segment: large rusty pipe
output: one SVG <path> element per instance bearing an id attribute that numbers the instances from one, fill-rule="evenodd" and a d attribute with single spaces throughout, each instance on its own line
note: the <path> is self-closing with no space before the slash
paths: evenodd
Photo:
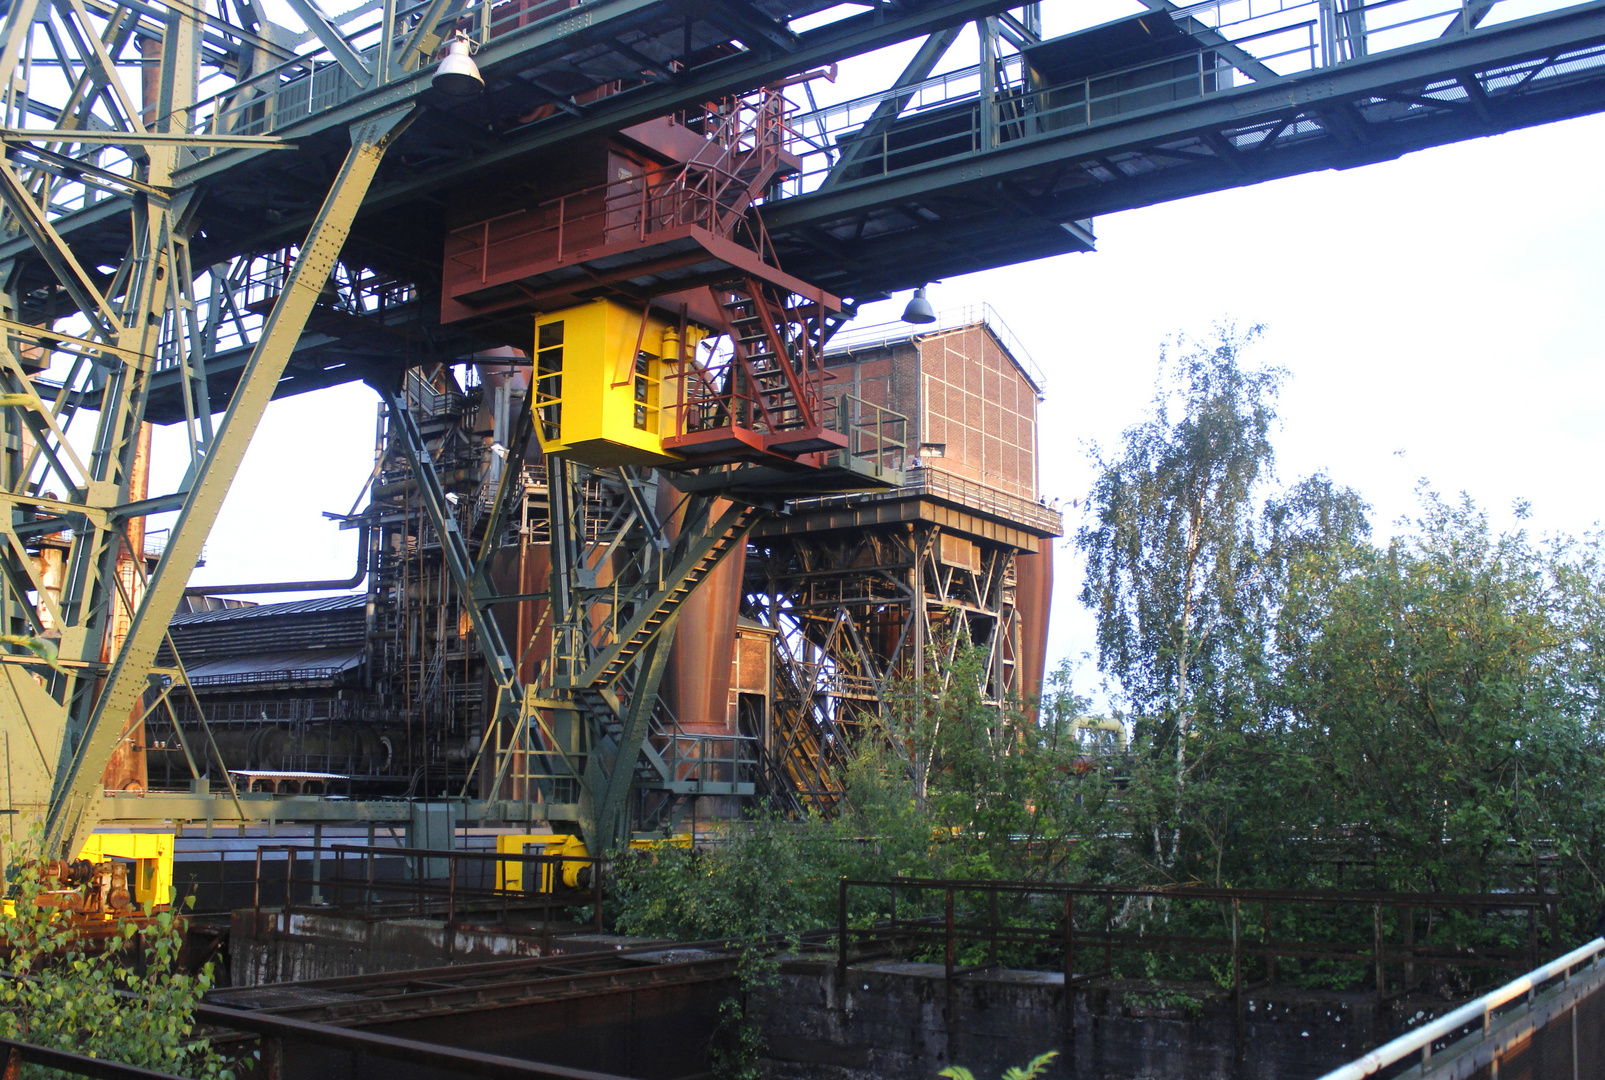
<path id="1" fill-rule="evenodd" d="M 1017 689 L 1020 697 L 1028 705 L 1042 693 L 1045 674 L 1049 624 L 1054 578 L 1052 539 L 1043 539 L 1039 552 L 1032 554 L 1022 553 L 1016 554 L 1016 609 L 1020 631 L 1020 654 L 1017 658 L 1019 674 Z"/>

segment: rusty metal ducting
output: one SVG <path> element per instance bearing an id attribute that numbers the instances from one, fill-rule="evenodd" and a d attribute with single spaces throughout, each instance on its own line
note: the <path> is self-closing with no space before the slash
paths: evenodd
<path id="1" fill-rule="evenodd" d="M 1015 607 L 1019 628 L 1019 653 L 1017 660 L 1019 667 L 1018 693 L 1023 701 L 1030 702 L 1042 694 L 1046 661 L 1051 604 L 1054 579 L 1052 540 L 1043 542 L 1036 554 L 1021 552 L 1015 555 L 1016 590 Z"/>

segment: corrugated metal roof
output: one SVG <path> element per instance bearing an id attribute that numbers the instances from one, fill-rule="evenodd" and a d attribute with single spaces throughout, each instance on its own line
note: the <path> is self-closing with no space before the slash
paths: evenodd
<path id="1" fill-rule="evenodd" d="M 325 612 L 341 611 L 364 607 L 367 601 L 367 593 L 357 593 L 218 610 L 179 613 L 174 616 L 171 625 L 182 626 Z"/>
<path id="2" fill-rule="evenodd" d="M 334 596 L 175 615 L 170 627 L 171 641 L 187 663 L 196 664 L 238 657 L 273 656 L 313 650 L 348 652 L 363 648 L 366 643 L 366 594 L 346 594 Z M 158 657 L 171 664 L 171 653 L 165 645 Z"/>
<path id="3" fill-rule="evenodd" d="M 1040 394 L 1046 387 L 1045 375 L 999 314 L 988 304 L 982 304 L 936 311 L 936 321 L 930 324 L 913 325 L 899 320 L 856 327 L 848 326 L 833 335 L 826 347 L 826 360 L 860 351 L 914 342 L 936 335 L 978 326 L 987 330 L 1009 358 Z"/>
<path id="4" fill-rule="evenodd" d="M 186 669 L 192 685 L 203 686 L 326 681 L 352 669 L 362 663 L 363 651 L 308 650 L 299 652 L 267 654 L 207 661 L 190 665 Z"/>

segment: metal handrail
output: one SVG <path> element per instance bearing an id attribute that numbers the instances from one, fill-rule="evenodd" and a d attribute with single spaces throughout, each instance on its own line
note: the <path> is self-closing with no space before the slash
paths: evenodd
<path id="1" fill-rule="evenodd" d="M 1142 104 L 1138 98 L 1164 88 L 1186 86 L 1200 96 L 1241 90 L 1226 74 L 1235 69 L 1256 80 L 1266 72 L 1286 78 L 1376 57 L 1435 40 L 1439 28 L 1460 34 L 1481 33 L 1501 21 L 1492 12 L 1473 27 L 1470 0 L 1439 3 L 1424 15 L 1409 9 L 1386 23 L 1367 20 L 1404 0 L 1375 0 L 1340 11 L 1323 0 L 1272 3 L 1271 9 L 1228 20 L 1223 10 L 1241 11 L 1243 0 L 1208 0 L 1172 13 L 1192 17 L 1224 40 L 1169 57 L 1050 85 L 1030 85 L 1015 55 L 999 60 L 998 87 L 990 98 L 982 94 L 979 65 L 953 71 L 917 83 L 819 107 L 794 118 L 797 129 L 810 131 L 804 168 L 781 183 L 784 199 L 810 194 L 846 161 L 854 174 L 838 177 L 842 183 L 878 178 L 995 148 L 996 141 L 1023 142 L 1061 136 L 1068 130 L 1111 123 L 1176 106 L 1177 102 Z M 868 137 L 871 144 L 848 155 L 845 151 L 877 109 L 888 102 L 903 102 L 896 124 Z M 1124 77 L 1192 58 L 1198 58 L 1193 70 L 1174 78 L 1145 81 L 1139 86 L 1119 85 Z M 1247 124 L 1236 137 L 1245 148 L 1262 137 L 1256 124 Z M 1449 81 L 1433 91 L 1453 94 L 1459 89 Z M 948 126 L 967 109 L 967 127 Z M 1534 67 L 1532 77 L 1538 79 L 1553 60 Z M 922 122 L 936 124 L 927 137 L 920 136 Z M 1591 47 L 1587 60 L 1596 65 L 1602 57 Z M 1198 18 L 1212 10 L 1220 16 L 1213 20 Z M 894 135 L 909 142 L 891 145 Z M 1545 12 L 1562 10 L 1545 4 Z"/>
<path id="2" fill-rule="evenodd" d="M 910 941 L 940 943 L 949 980 L 961 971 L 956 961 L 960 942 L 986 942 L 994 965 L 1004 944 L 1062 950 L 1065 985 L 1113 970 L 1114 951 L 1230 956 L 1233 992 L 1240 992 L 1248 982 L 1244 966 L 1252 960 L 1264 965 L 1264 981 L 1273 981 L 1279 960 L 1357 961 L 1373 966 L 1377 994 L 1386 993 L 1387 969 L 1403 967 L 1407 983 L 1413 967 L 1517 968 L 1524 960 L 1505 949 L 1471 950 L 1424 945 L 1415 941 L 1409 918 L 1420 908 L 1469 909 L 1484 913 L 1525 912 L 1527 920 L 1526 964 L 1539 956 L 1538 916 L 1547 912 L 1554 938 L 1559 899 L 1550 894 L 1427 894 L 1238 889 L 1186 885 L 1136 886 L 901 877 L 875 880 L 840 879 L 839 888 L 837 981 L 846 981 L 849 943 L 854 937 L 888 930 L 906 935 Z M 1230 932 L 1223 936 L 1121 929 L 1116 907 L 1133 901 L 1223 905 L 1229 913 Z M 1274 938 L 1272 906 L 1373 911 L 1373 939 L 1363 945 L 1327 940 Z M 854 928 L 849 921 L 851 890 L 886 891 L 891 900 L 890 917 L 869 929 Z M 1014 924 L 1000 917 L 999 901 L 1003 899 L 1049 901 L 1043 913 L 1063 912 L 1045 922 Z M 898 917 L 898 894 L 940 898 L 945 915 L 933 921 L 916 899 L 914 919 Z M 978 896 L 987 899 L 990 912 L 985 922 L 962 921 L 955 902 Z M 1389 943 L 1384 928 L 1384 910 L 1407 913 L 1403 943 Z M 1078 955 L 1085 950 L 1102 952 L 1102 968 L 1089 974 L 1079 972 Z"/>
<path id="3" fill-rule="evenodd" d="M 791 506 L 798 510 L 850 505 L 928 495 L 1010 522 L 1022 523 L 1055 536 L 1063 534 L 1063 518 L 1061 513 L 1042 504 L 932 467 L 915 466 L 904 470 L 905 483 L 889 491 L 813 497 L 793 500 Z"/>
<path id="4" fill-rule="evenodd" d="M 445 47 L 452 24 L 473 26 L 482 45 L 531 24 L 521 24 L 530 14 L 521 8 L 496 17 L 494 7 L 513 7 L 494 0 L 482 0 L 440 15 L 431 29 L 441 36 L 432 54 L 412 70 L 390 67 L 383 78 L 364 85 L 350 75 L 327 48 L 316 47 L 286 59 L 274 67 L 216 91 L 187 109 L 193 131 L 235 134 L 266 134 L 312 116 L 318 109 L 339 104 L 362 93 L 417 77 Z M 402 29 L 408 20 L 428 7 L 426 1 L 397 10 L 392 16 L 389 49 L 381 49 L 382 41 L 359 45 L 359 41 L 387 35 L 382 12 L 374 8 L 337 17 L 337 21 L 367 15 L 363 23 L 341 33 L 357 54 L 371 65 L 383 50 L 396 60 L 393 50 L 406 36 Z M 546 23 L 568 16 L 572 4 L 540 16 L 535 22 Z M 197 158 L 208 156 L 213 150 L 192 151 Z M 248 116 L 255 109 L 260 115 Z"/>
<path id="5" fill-rule="evenodd" d="M 1434 1054 L 1433 1043 L 1471 1025 L 1479 1025 L 1481 1037 L 1487 1037 L 1495 1010 L 1524 995 L 1530 1005 L 1537 989 L 1546 982 L 1562 976 L 1569 985 L 1573 977 L 1573 968 L 1586 964 L 1590 970 L 1599 971 L 1601 958 L 1605 956 L 1605 938 L 1597 938 L 1567 954 L 1547 963 L 1427 1024 L 1394 1040 L 1323 1076 L 1319 1080 L 1361 1080 L 1419 1053 L 1424 1067 Z"/>
<path id="6" fill-rule="evenodd" d="M 842 181 L 880 177 L 989 149 L 987 131 L 1009 131 L 1006 141 L 1011 143 L 1056 136 L 1071 128 L 1088 127 L 1175 105 L 1175 100 L 1148 104 L 1133 104 L 1165 88 L 1175 89 L 1187 98 L 1209 96 L 1224 89 L 1221 76 L 1234 69 L 1215 46 L 1202 46 L 1196 50 L 1110 72 L 1103 72 L 1058 84 L 1030 86 L 1022 78 L 1008 79 L 993 98 L 985 98 L 978 88 L 904 113 L 897 123 L 870 137 L 871 148 L 859 150 L 850 165 L 855 175 Z M 835 136 L 835 147 L 813 148 L 809 158 L 823 153 L 827 160 L 821 166 L 806 168 L 782 183 L 786 195 L 805 195 L 834 167 L 832 151 L 862 138 L 856 126 L 843 128 Z M 1148 81 L 1135 86 L 1118 86 L 1123 76 L 1173 67 L 1192 58 L 1197 64 L 1181 75 Z M 1313 51 L 1318 47 L 1313 30 L 1306 29 L 1307 42 L 1273 57 Z M 796 117 L 796 127 L 824 123 L 828 109 Z M 958 117 L 968 117 L 967 127 L 955 128 L 950 125 Z M 894 136 L 911 141 L 893 143 Z"/>
<path id="7" fill-rule="evenodd" d="M 100 1080 L 184 1080 L 175 1074 L 145 1068 L 16 1040 L 0 1039 L 0 1071 L 6 1076 L 20 1075 L 22 1064 L 37 1065 L 77 1076 L 96 1078 Z"/>
<path id="8" fill-rule="evenodd" d="M 190 686 L 241 685 L 274 684 L 285 682 L 302 682 L 332 679 L 353 669 L 348 666 L 342 667 L 322 666 L 312 667 L 211 675 L 191 676 L 187 681 Z"/>
<path id="9" fill-rule="evenodd" d="M 537 244 L 536 237 L 548 237 L 541 258 L 559 261 L 610 244 L 645 241 L 654 234 L 695 225 L 722 234 L 730 187 L 748 173 L 763 173 L 795 140 L 788 119 L 789 103 L 776 94 L 763 94 L 729 98 L 705 105 L 703 112 L 719 119 L 706 144 L 721 151 L 716 160 L 695 160 L 645 170 L 637 176 L 603 182 L 453 230 L 447 235 L 446 266 L 456 269 L 448 287 L 480 286 L 491 280 L 491 251 L 508 245 L 525 255 Z"/>
<path id="10" fill-rule="evenodd" d="M 295 889 L 304 885 L 315 895 L 329 889 L 341 900 L 348 890 L 359 895 L 363 911 L 371 911 L 379 894 L 387 892 L 402 895 L 411 903 L 405 913 L 429 914 L 442 909 L 446 927 L 455 927 L 460 904 L 476 902 L 499 904 L 504 910 L 513 899 L 550 908 L 570 904 L 575 898 L 589 894 L 596 933 L 602 930 L 602 900 L 608 859 L 596 856 L 555 853 L 499 852 L 335 843 L 313 843 L 263 845 L 256 847 L 252 909 L 258 918 L 263 910 L 263 854 L 281 852 L 284 856 L 282 883 L 285 898 L 280 912 L 286 915 L 296 911 Z M 531 894 L 517 893 L 502 886 L 509 863 L 534 869 L 539 876 L 550 875 L 551 886 Z M 490 867 L 499 883 L 491 889 L 459 883 L 463 861 Z M 411 862 L 415 872 L 408 880 L 392 880 L 375 875 L 374 860 L 399 858 Z M 558 886 L 565 869 L 572 864 L 591 868 L 590 887 L 567 891 Z M 311 878 L 303 879 L 297 877 L 297 855 L 310 855 Z M 360 876 L 350 877 L 345 874 L 346 855 L 361 863 Z M 448 863 L 443 879 L 425 873 L 429 863 Z M 321 871 L 330 861 L 325 854 L 333 856 L 332 877 Z"/>

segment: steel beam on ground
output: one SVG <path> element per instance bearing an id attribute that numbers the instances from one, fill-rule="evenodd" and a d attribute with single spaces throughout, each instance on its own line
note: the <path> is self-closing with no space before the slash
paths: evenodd
<path id="1" fill-rule="evenodd" d="M 455 1048 L 341 1027 L 204 1004 L 196 1007 L 195 1019 L 218 1028 L 249 1032 L 269 1040 L 306 1043 L 369 1058 L 405 1062 L 441 1070 L 446 1074 L 484 1077 L 493 1080 L 623 1080 L 612 1075 Z"/>

